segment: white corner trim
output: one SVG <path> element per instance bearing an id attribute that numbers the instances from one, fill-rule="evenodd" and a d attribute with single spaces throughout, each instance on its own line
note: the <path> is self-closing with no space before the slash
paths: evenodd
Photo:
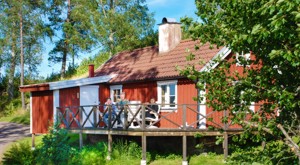
<path id="1" fill-rule="evenodd" d="M 56 82 L 50 82 L 49 84 L 50 90 L 53 90 L 67 88 L 78 86 L 88 85 L 93 84 L 105 82 L 107 82 L 112 78 L 116 76 L 117 75 L 105 75 L 107 76 L 102 76 L 89 78 L 85 78 L 73 80 L 60 81 Z"/>
<path id="2" fill-rule="evenodd" d="M 30 132 L 32 135 L 33 129 L 32 131 L 33 124 L 32 121 L 33 123 L 32 112 L 32 104 L 33 106 L 32 101 L 32 92 L 30 92 Z"/>
<path id="3" fill-rule="evenodd" d="M 231 52 L 231 49 L 227 48 L 228 47 L 223 47 L 209 62 L 205 64 L 205 66 L 200 69 L 200 72 L 210 71 L 212 69 L 216 68 L 219 64 L 219 62 L 214 62 L 215 59 L 220 58 L 220 60 L 224 60 Z"/>
<path id="4" fill-rule="evenodd" d="M 54 90 L 53 93 L 53 123 L 56 124 L 57 118 L 56 119 L 57 115 L 57 111 L 56 108 L 59 107 L 59 103 L 60 105 L 59 100 L 59 90 Z"/>

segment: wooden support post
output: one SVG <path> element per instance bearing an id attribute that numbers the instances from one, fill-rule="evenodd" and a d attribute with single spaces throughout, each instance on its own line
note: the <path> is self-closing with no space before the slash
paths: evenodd
<path id="1" fill-rule="evenodd" d="M 225 160 L 228 156 L 228 134 L 226 130 L 223 134 L 224 138 L 223 145 L 224 154 L 224 158 Z"/>
<path id="2" fill-rule="evenodd" d="M 108 131 L 108 154 L 106 159 L 109 160 L 111 160 L 112 144 L 112 138 L 111 131 Z"/>
<path id="3" fill-rule="evenodd" d="M 146 136 L 143 132 L 142 139 L 142 156 L 141 165 L 146 165 L 147 164 L 146 157 L 146 144 L 147 146 L 146 140 Z"/>
<path id="4" fill-rule="evenodd" d="M 183 126 L 182 124 L 184 130 L 186 130 L 186 106 L 184 103 L 183 108 L 182 120 L 183 124 L 182 122 Z"/>
<path id="5" fill-rule="evenodd" d="M 182 150 L 183 148 L 182 153 L 183 156 L 182 165 L 188 165 L 187 156 L 187 136 L 185 135 L 183 135 L 182 140 Z"/>
<path id="6" fill-rule="evenodd" d="M 82 131 L 80 131 L 79 136 L 79 147 L 81 150 L 83 146 L 83 142 Z"/>
<path id="7" fill-rule="evenodd" d="M 111 125 L 112 121 L 112 107 L 113 106 L 109 105 L 108 104 L 106 113 L 108 113 L 108 124 L 107 122 L 108 126 L 107 124 L 107 129 L 111 129 L 112 127 L 112 123 Z"/>
<path id="8" fill-rule="evenodd" d="M 128 104 L 124 105 L 124 120 L 123 129 L 125 130 L 129 127 L 128 124 L 128 105 L 126 105 Z"/>
<path id="9" fill-rule="evenodd" d="M 35 148 L 35 135 L 36 134 L 32 133 L 32 145 L 31 149 L 34 150 Z"/>
<path id="10" fill-rule="evenodd" d="M 67 106 L 66 111 L 66 125 L 67 123 L 66 128 L 69 129 L 70 125 L 69 126 L 70 122 L 70 110 Z"/>
<path id="11" fill-rule="evenodd" d="M 98 115 L 96 106 L 93 106 L 92 111 L 93 109 L 93 123 L 94 121 L 93 125 L 95 129 L 96 128 L 98 127 L 97 124 L 98 124 L 97 119 L 97 113 Z"/>
<path id="12" fill-rule="evenodd" d="M 145 119 L 145 105 L 142 105 L 142 129 L 144 132 L 146 128 Z"/>
<path id="13" fill-rule="evenodd" d="M 224 159 L 227 159 L 228 155 L 228 131 L 227 133 L 228 127 L 228 121 L 226 121 L 228 120 L 224 121 L 224 132 L 223 134 L 224 138 L 223 145 L 224 155 Z M 227 118 L 227 112 L 228 111 L 224 110 L 224 118 Z"/>

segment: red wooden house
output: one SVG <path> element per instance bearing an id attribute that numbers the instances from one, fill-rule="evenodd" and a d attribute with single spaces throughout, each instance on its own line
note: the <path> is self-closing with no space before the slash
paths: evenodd
<path id="1" fill-rule="evenodd" d="M 180 75 L 175 66 L 183 67 L 188 64 L 186 56 L 192 52 L 195 56 L 195 61 L 201 61 L 205 64 L 208 64 L 213 59 L 217 57 L 224 59 L 231 59 L 233 54 L 229 49 L 225 47 L 210 49 L 207 43 L 198 50 L 193 49 L 200 41 L 186 40 L 181 40 L 181 30 L 180 23 L 175 22 L 171 19 L 164 18 L 162 22 L 159 26 L 159 45 L 142 48 L 131 51 L 126 51 L 116 54 L 100 67 L 94 71 L 92 65 L 90 68 L 90 76 L 86 78 L 80 79 L 29 85 L 21 86 L 19 91 L 31 93 L 30 101 L 31 121 L 31 133 L 46 133 L 50 123 L 53 122 L 56 115 L 56 107 L 90 105 L 97 105 L 105 102 L 106 98 L 111 97 L 114 102 L 121 92 L 125 92 L 127 100 L 137 100 L 143 103 L 150 101 L 150 98 L 154 97 L 160 105 L 160 111 L 161 115 L 170 113 L 167 120 L 161 120 L 159 124 L 159 128 L 173 128 L 178 126 L 169 122 L 169 120 L 179 123 L 181 122 L 183 113 L 181 105 L 186 104 L 193 105 L 193 109 L 204 115 L 209 114 L 214 118 L 216 118 L 215 122 L 221 123 L 220 117 L 217 116 L 221 113 L 212 114 L 212 110 L 204 105 L 197 105 L 193 98 L 202 93 L 195 88 L 195 83 Z M 203 116 L 191 111 L 186 112 L 186 123 L 195 127 L 203 129 L 207 128 L 208 122 L 204 117 L 197 123 L 192 123 Z M 202 71 L 206 71 L 208 65 L 199 65 L 197 69 Z M 238 65 L 232 67 L 233 70 L 240 70 Z"/>

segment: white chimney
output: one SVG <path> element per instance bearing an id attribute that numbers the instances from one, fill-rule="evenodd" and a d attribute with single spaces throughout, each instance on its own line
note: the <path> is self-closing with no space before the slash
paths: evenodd
<path id="1" fill-rule="evenodd" d="M 176 45 L 180 43 L 181 39 L 181 24 L 177 22 L 176 21 L 174 18 L 166 18 L 164 17 L 161 24 L 159 24 L 159 53 L 163 53 L 168 52 L 174 48 L 176 47 Z"/>

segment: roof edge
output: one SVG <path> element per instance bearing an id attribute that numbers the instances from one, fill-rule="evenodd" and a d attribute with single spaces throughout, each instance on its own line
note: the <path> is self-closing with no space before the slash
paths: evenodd
<path id="1" fill-rule="evenodd" d="M 200 72 L 204 72 L 209 71 L 215 68 L 219 65 L 219 62 L 215 62 L 214 60 L 218 58 L 220 58 L 220 60 L 224 60 L 232 51 L 227 47 L 223 47 L 210 61 L 205 64 L 205 66 L 200 69 Z"/>

